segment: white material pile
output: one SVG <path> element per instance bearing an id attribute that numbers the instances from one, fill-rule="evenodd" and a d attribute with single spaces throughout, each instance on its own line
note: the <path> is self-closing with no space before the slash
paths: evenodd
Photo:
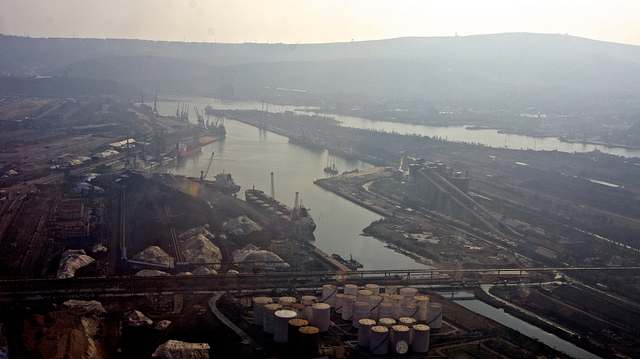
<path id="1" fill-rule="evenodd" d="M 179 240 L 185 240 L 198 234 L 200 234 L 211 240 L 215 238 L 213 234 L 208 231 L 209 226 L 207 223 L 206 225 L 193 228 L 186 231 L 179 236 Z"/>
<path id="2" fill-rule="evenodd" d="M 99 316 L 107 313 L 103 307 L 101 303 L 95 300 L 90 301 L 74 300 L 68 300 L 61 305 L 59 309 L 72 309 L 81 308 L 97 316 Z"/>
<path id="3" fill-rule="evenodd" d="M 223 224 L 223 230 L 230 234 L 242 236 L 247 235 L 255 231 L 260 231 L 261 227 L 256 223 L 251 220 L 245 215 L 244 215 L 237 218 L 229 220 Z"/>
<path id="4" fill-rule="evenodd" d="M 217 271 L 214 269 L 209 269 L 203 266 L 200 266 L 192 272 L 192 274 L 197 276 L 204 275 L 213 275 L 217 274 Z"/>
<path id="5" fill-rule="evenodd" d="M 166 329 L 171 323 L 171 321 L 167 320 L 163 320 L 159 322 L 158 322 L 154 329 L 157 330 L 161 331 Z"/>
<path id="6" fill-rule="evenodd" d="M 170 275 L 168 273 L 158 270 L 139 270 L 135 275 L 135 276 L 142 277 L 151 277 L 166 276 Z"/>
<path id="7" fill-rule="evenodd" d="M 173 340 L 170 340 L 165 343 L 160 345 L 152 355 L 153 358 L 170 359 L 179 359 L 183 358 L 196 359 L 208 359 L 210 346 L 206 343 L 190 343 Z"/>
<path id="8" fill-rule="evenodd" d="M 233 261 L 238 267 L 242 267 L 246 269 L 250 269 L 254 267 L 256 262 L 261 263 L 266 263 L 266 265 L 281 268 L 286 268 L 290 265 L 283 260 L 279 256 L 272 252 L 260 249 L 254 245 L 250 244 L 241 249 L 233 252 Z"/>
<path id="9" fill-rule="evenodd" d="M 146 263 L 157 264 L 166 266 L 170 268 L 174 267 L 175 260 L 163 250 L 157 246 L 150 246 L 145 249 L 132 257 L 132 260 Z"/>
<path id="10" fill-rule="evenodd" d="M 144 315 L 142 312 L 136 310 L 128 313 L 126 317 L 129 326 L 148 326 L 154 323 L 153 322 L 153 321 Z"/>
<path id="11" fill-rule="evenodd" d="M 222 260 L 222 255 L 220 249 L 202 234 L 196 234 L 195 236 L 191 237 L 181 244 L 184 259 L 189 263 L 194 264 L 203 263 L 201 264 L 207 263 L 209 268 L 219 269 L 221 265 L 211 265 L 208 263 L 220 263 Z"/>
<path id="12" fill-rule="evenodd" d="M 59 268 L 57 274 L 57 278 L 60 279 L 72 278 L 77 270 L 94 262 L 95 260 L 91 257 L 86 255 L 85 250 L 66 250 L 62 255 Z"/>

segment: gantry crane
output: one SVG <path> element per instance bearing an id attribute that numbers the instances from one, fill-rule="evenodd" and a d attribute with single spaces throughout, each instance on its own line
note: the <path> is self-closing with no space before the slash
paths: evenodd
<path id="1" fill-rule="evenodd" d="M 214 154 L 214 152 L 212 152 L 208 165 L 205 171 L 203 171 L 201 170 L 200 182 L 203 183 L 212 165 Z"/>

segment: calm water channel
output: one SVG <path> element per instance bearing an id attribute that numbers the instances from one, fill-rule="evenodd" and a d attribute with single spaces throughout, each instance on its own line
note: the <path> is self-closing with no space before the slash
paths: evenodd
<path id="1" fill-rule="evenodd" d="M 388 248 L 381 242 L 373 238 L 362 236 L 362 229 L 381 217 L 313 184 L 314 180 L 325 177 L 323 170 L 328 159 L 335 159 L 339 171 L 373 168 L 372 165 L 358 161 L 349 161 L 331 156 L 325 151 L 317 152 L 289 143 L 287 138 L 232 120 L 225 120 L 227 135 L 225 140 L 204 147 L 201 154 L 192 156 L 179 165 L 164 168 L 168 172 L 199 178 L 200 170 L 206 169 L 212 150 L 215 154 L 210 176 L 223 171 L 232 174 L 237 184 L 243 186 L 238 196 L 243 196 L 243 190 L 254 187 L 270 193 L 270 173 L 274 172 L 276 198 L 292 207 L 296 191 L 300 192 L 301 201 L 309 208 L 318 226 L 315 232 L 315 245 L 327 253 L 337 253 L 347 258 L 351 254 L 364 265 L 364 269 L 402 269 L 425 268 L 425 266 Z M 461 126 L 447 127 L 416 126 L 380 121 L 374 121 L 348 116 L 333 116 L 346 126 L 431 136 L 435 135 L 452 140 L 481 143 L 493 146 L 504 145 L 504 138 L 525 147 L 530 137 L 498 134 L 491 130 L 470 131 Z M 477 300 L 465 300 L 457 302 L 473 311 L 488 317 L 577 358 L 599 358 L 557 337 Z M 196 98 L 167 99 L 157 104 L 160 115 L 174 115 L 180 101 L 202 109 L 208 104 L 219 109 L 261 109 L 262 104 L 257 102 L 221 102 L 216 99 Z M 585 152 L 594 150 L 588 146 L 569 144 L 549 139 L 535 139 L 537 149 Z M 270 105 L 269 112 L 281 112 L 295 108 Z M 626 156 L 639 154 L 609 152 Z M 598 148 L 604 152 L 611 150 L 626 150 Z M 531 150 L 535 140 L 531 139 Z"/>
<path id="2" fill-rule="evenodd" d="M 493 307 L 476 299 L 468 300 L 473 297 L 473 293 L 460 292 L 454 294 L 454 300 L 458 304 L 470 310 L 518 331 L 528 337 L 536 339 L 549 346 L 576 358 L 593 359 L 598 359 L 600 357 L 576 346 L 554 335 L 544 331 L 537 327 L 527 323 L 499 309 Z M 439 293 L 446 297 L 450 297 L 450 293 Z M 468 299 L 459 300 L 466 297 Z"/>

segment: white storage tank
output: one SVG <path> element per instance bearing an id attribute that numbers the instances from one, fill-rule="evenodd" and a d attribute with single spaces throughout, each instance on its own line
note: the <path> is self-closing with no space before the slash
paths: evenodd
<path id="1" fill-rule="evenodd" d="M 394 325 L 391 330 L 391 334 L 390 343 L 392 352 L 396 354 L 405 354 L 408 352 L 410 343 L 410 328 L 404 325 Z"/>
<path id="2" fill-rule="evenodd" d="M 306 306 L 300 303 L 296 303 L 291 306 L 291 310 L 295 311 L 297 315 L 297 318 L 306 319 L 307 319 Z"/>
<path id="3" fill-rule="evenodd" d="M 401 305 L 404 300 L 404 296 L 397 294 L 393 294 L 389 296 L 389 299 L 393 306 L 393 318 L 397 320 L 400 316 L 400 313 Z"/>
<path id="4" fill-rule="evenodd" d="M 393 304 L 389 302 L 381 302 L 379 306 L 377 319 L 382 318 L 392 318 L 393 316 Z"/>
<path id="5" fill-rule="evenodd" d="M 400 313 L 401 317 L 411 317 L 417 320 L 418 318 L 419 311 L 419 307 L 417 303 L 407 302 L 401 304 L 401 311 Z"/>
<path id="6" fill-rule="evenodd" d="M 329 304 L 331 308 L 335 308 L 335 302 L 337 291 L 337 287 L 334 285 L 330 284 L 327 284 L 323 285 L 321 302 L 323 302 Z"/>
<path id="7" fill-rule="evenodd" d="M 399 294 L 404 296 L 405 297 L 404 301 L 407 302 L 411 301 L 418 293 L 418 289 L 411 287 L 402 287 L 404 288 L 400 288 Z"/>
<path id="8" fill-rule="evenodd" d="M 380 326 L 384 326 L 390 329 L 395 325 L 397 324 L 397 321 L 395 319 L 391 318 L 380 318 L 378 322 Z"/>
<path id="9" fill-rule="evenodd" d="M 288 324 L 290 320 L 296 318 L 296 312 L 291 310 L 279 310 L 275 312 L 274 322 L 273 325 L 274 341 L 278 343 L 287 343 L 288 333 Z"/>
<path id="10" fill-rule="evenodd" d="M 411 329 L 417 322 L 417 320 L 411 317 L 400 317 L 398 321 L 399 326 L 400 325 L 404 325 Z M 411 344 L 411 340 L 412 340 L 411 334 L 412 332 L 410 330 L 410 337 L 409 344 Z"/>
<path id="11" fill-rule="evenodd" d="M 369 296 L 368 300 L 370 304 L 371 311 L 370 312 L 370 317 L 377 320 L 380 317 L 378 316 L 379 310 L 379 306 L 382 301 L 382 297 L 378 295 L 372 295 L 370 296 Z"/>
<path id="12" fill-rule="evenodd" d="M 317 301 L 317 297 L 313 296 L 302 296 L 301 301 L 302 304 L 305 305 L 306 309 L 306 319 L 311 320 L 312 313 L 312 309 L 311 306 Z"/>
<path id="13" fill-rule="evenodd" d="M 357 301 L 368 301 L 369 296 L 373 295 L 373 292 L 369 290 L 363 289 L 357 291 Z"/>
<path id="14" fill-rule="evenodd" d="M 341 314 L 342 313 L 343 303 L 344 294 L 342 293 L 337 293 L 335 297 L 335 311 L 337 314 Z"/>
<path id="15" fill-rule="evenodd" d="M 345 284 L 344 289 L 344 294 L 346 295 L 350 295 L 357 296 L 358 286 L 354 284 Z"/>
<path id="16" fill-rule="evenodd" d="M 353 312 L 353 305 L 356 301 L 356 296 L 354 295 L 344 295 L 343 300 L 342 311 L 341 315 L 342 314 L 341 318 L 344 320 L 349 320 L 352 318 Z"/>
<path id="17" fill-rule="evenodd" d="M 328 331 L 330 324 L 330 305 L 326 303 L 314 303 L 312 306 L 312 314 L 310 322 L 310 325 L 318 328 L 320 332 L 324 332 Z"/>
<path id="18" fill-rule="evenodd" d="M 441 330 L 442 322 L 443 307 L 441 303 L 430 302 L 428 305 L 426 324 L 431 328 L 431 333 L 437 333 Z"/>
<path id="19" fill-rule="evenodd" d="M 269 304 L 266 304 L 264 307 L 263 332 L 273 334 L 275 317 L 275 312 L 282 309 L 281 305 L 273 303 Z"/>
<path id="20" fill-rule="evenodd" d="M 358 335 L 358 345 L 369 349 L 370 344 L 371 334 L 371 328 L 376 325 L 376 321 L 368 318 L 364 318 L 359 320 Z"/>
<path id="21" fill-rule="evenodd" d="M 380 286 L 377 284 L 366 284 L 364 288 L 364 289 L 372 291 L 373 295 L 379 295 L 380 293 Z"/>
<path id="22" fill-rule="evenodd" d="M 395 294 L 397 294 L 397 286 L 393 285 L 386 285 L 385 288 L 385 293 L 390 295 Z"/>
<path id="23" fill-rule="evenodd" d="M 430 326 L 423 324 L 415 324 L 412 329 L 412 340 L 410 345 L 411 349 L 414 353 L 426 353 L 429 351 L 430 331 Z"/>
<path id="24" fill-rule="evenodd" d="M 358 322 L 360 319 L 369 318 L 370 310 L 370 305 L 368 301 L 356 301 L 353 305 L 352 326 L 357 329 L 359 324 Z"/>
<path id="25" fill-rule="evenodd" d="M 264 306 L 273 302 L 272 298 L 266 297 L 254 297 L 253 300 L 253 322 L 252 320 L 253 325 L 261 326 L 263 325 L 264 311 Z"/>
<path id="26" fill-rule="evenodd" d="M 370 348 L 370 352 L 375 355 L 385 355 L 388 353 L 389 339 L 390 332 L 388 327 L 383 326 L 373 326 L 371 329 Z"/>
<path id="27" fill-rule="evenodd" d="M 426 321 L 428 305 L 429 301 L 429 296 L 425 295 L 418 295 L 414 297 L 415 302 L 417 303 L 419 307 L 418 314 L 418 321 L 420 322 L 424 322 Z"/>
<path id="28" fill-rule="evenodd" d="M 286 296 L 284 297 L 280 297 L 278 300 L 278 304 L 282 305 L 284 309 L 291 308 L 293 304 L 297 303 L 297 299 L 294 297 L 290 297 Z"/>
<path id="29" fill-rule="evenodd" d="M 387 293 L 380 293 L 379 295 L 383 298 L 383 302 L 390 302 L 389 296 L 391 295 Z"/>

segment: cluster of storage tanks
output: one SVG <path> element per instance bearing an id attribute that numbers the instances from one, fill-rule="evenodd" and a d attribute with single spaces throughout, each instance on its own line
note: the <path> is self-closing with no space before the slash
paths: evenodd
<path id="1" fill-rule="evenodd" d="M 293 297 L 280 297 L 276 302 L 270 297 L 253 297 L 253 325 L 262 326 L 264 332 L 274 334 L 274 342 L 287 343 L 303 357 L 313 357 L 317 355 L 319 336 L 330 329 L 333 314 L 336 324 L 349 323 L 358 331 L 358 346 L 376 355 L 383 355 L 388 353 L 403 354 L 410 351 L 414 353 L 428 353 L 430 335 L 439 332 L 442 325 L 443 304 L 431 302 L 428 296 L 419 294 L 417 288 L 386 285 L 382 293 L 380 285 L 368 284 L 361 288 L 354 284 L 345 284 L 341 293 L 336 285 L 324 285 L 321 298 L 314 296 L 303 296 L 300 301 Z"/>

